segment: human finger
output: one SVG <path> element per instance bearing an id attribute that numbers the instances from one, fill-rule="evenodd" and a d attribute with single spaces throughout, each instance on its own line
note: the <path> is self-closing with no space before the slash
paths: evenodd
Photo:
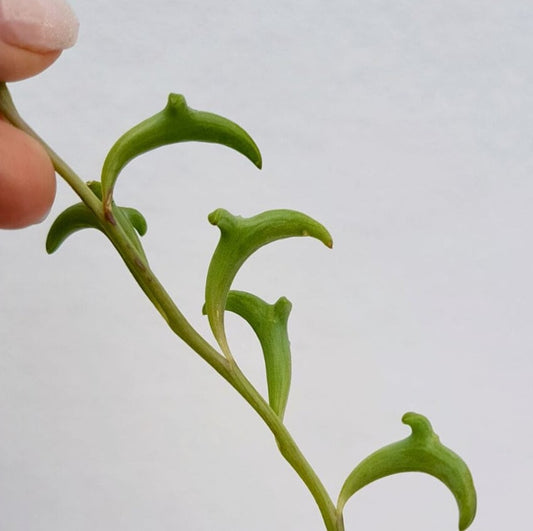
<path id="1" fill-rule="evenodd" d="M 0 81 L 16 81 L 36 74 L 45 69 L 58 58 L 62 50 L 73 45 L 77 38 L 79 24 L 73 11 L 65 0 L 0 0 Z M 56 183 L 53 166 L 43 147 L 34 139 L 2 120 L 0 115 L 0 228 L 21 228 L 41 221 L 49 211 L 55 196 Z"/>
<path id="2" fill-rule="evenodd" d="M 55 172 L 51 161 L 41 144 L 37 141 L 5 121 L 0 120 L 0 228 L 13 229 L 25 227 L 40 222 L 48 213 L 54 200 L 56 187 Z"/>
<path id="3" fill-rule="evenodd" d="M 59 57 L 61 51 L 74 45 L 77 39 L 79 24 L 76 16 L 66 0 L 0 0 L 0 81 L 14 81 L 26 78 L 36 74 L 45 69 Z"/>

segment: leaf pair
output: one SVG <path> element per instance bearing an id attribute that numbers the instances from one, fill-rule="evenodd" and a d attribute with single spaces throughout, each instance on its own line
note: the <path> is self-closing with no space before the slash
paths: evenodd
<path id="1" fill-rule="evenodd" d="M 206 283 L 206 313 L 213 332 L 225 356 L 231 357 L 224 326 L 224 314 L 228 292 L 237 272 L 245 261 L 256 251 L 263 246 L 280 239 L 298 236 L 311 236 L 323 242 L 327 247 L 332 247 L 332 239 L 328 232 L 322 225 L 303 213 L 290 210 L 271 210 L 249 218 L 235 216 L 223 209 L 218 209 L 210 214 L 208 218 L 211 224 L 218 226 L 221 232 L 221 236 L 210 263 Z"/>
<path id="2" fill-rule="evenodd" d="M 348 499 L 356 492 L 373 481 L 387 476 L 404 472 L 424 472 L 437 478 L 447 486 L 455 497 L 459 510 L 459 530 L 464 531 L 472 522 L 476 512 L 476 494 L 471 474 L 467 466 L 461 458 L 451 450 L 440 443 L 439 437 L 435 434 L 428 419 L 421 415 L 411 412 L 403 415 L 402 422 L 410 426 L 413 433 L 407 438 L 379 449 L 361 462 L 347 478 L 341 490 L 338 502 L 338 509 L 341 514 Z"/>
<path id="3" fill-rule="evenodd" d="M 287 321 L 291 306 L 287 299 L 281 298 L 274 305 L 270 305 L 250 293 L 230 291 L 231 285 L 238 271 L 248 257 L 260 248 L 272 242 L 286 238 L 300 236 L 312 236 L 328 246 L 332 247 L 332 239 L 327 230 L 319 223 L 305 214 L 290 210 L 271 210 L 249 218 L 236 217 L 223 209 L 218 209 L 209 215 L 209 221 L 220 228 L 221 234 L 219 242 L 215 250 L 208 270 L 205 295 L 206 299 L 205 309 L 212 331 L 223 352 L 228 359 L 232 358 L 226 335 L 224 323 L 224 313 L 226 309 L 238 314 L 248 321 L 258 337 L 262 347 L 265 362 L 270 406 L 282 419 L 289 392 L 291 373 L 290 347 L 287 332 Z"/>

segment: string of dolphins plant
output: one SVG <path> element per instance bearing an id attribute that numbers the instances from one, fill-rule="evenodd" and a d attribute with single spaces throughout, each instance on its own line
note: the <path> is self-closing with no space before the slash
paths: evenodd
<path id="1" fill-rule="evenodd" d="M 429 421 L 422 415 L 410 411 L 401 420 L 412 429 L 408 437 L 377 450 L 358 464 L 348 476 L 335 503 L 293 439 L 283 421 L 291 380 L 291 355 L 287 330 L 291 304 L 284 296 L 272 305 L 250 293 L 231 290 L 232 282 L 245 260 L 261 247 L 283 238 L 309 236 L 332 248 L 332 238 L 324 226 L 305 214 L 290 210 L 270 210 L 249 218 L 236 216 L 223 209 L 217 209 L 208 216 L 209 222 L 220 229 L 220 239 L 214 251 L 207 273 L 204 310 L 220 350 L 216 349 L 192 327 L 151 270 L 140 239 L 148 229 L 145 219 L 136 209 L 116 205 L 113 198 L 114 187 L 121 170 L 134 158 L 150 150 L 173 143 L 192 141 L 216 143 L 232 148 L 246 157 L 260 169 L 262 164 L 261 154 L 252 138 L 237 124 L 218 115 L 190 109 L 183 96 L 171 93 L 164 109 L 133 127 L 117 140 L 105 158 L 100 181 L 84 182 L 23 120 L 18 113 L 5 83 L 0 83 L 0 112 L 11 123 L 39 140 L 47 150 L 57 172 L 82 200 L 61 213 L 51 226 L 46 243 L 48 254 L 56 251 L 68 236 L 82 229 L 93 228 L 102 232 L 117 250 L 134 278 L 174 333 L 224 378 L 254 409 L 274 435 L 280 452 L 304 482 L 317 504 L 327 531 L 344 531 L 343 510 L 350 497 L 367 484 L 389 475 L 410 471 L 428 473 L 443 482 L 455 497 L 459 511 L 459 530 L 465 530 L 473 521 L 476 510 L 476 494 L 470 472 L 462 459 L 440 442 Z M 231 351 L 225 332 L 224 317 L 226 310 L 238 314 L 250 325 L 259 340 L 265 363 L 268 397 L 264 398 L 241 371 Z"/>

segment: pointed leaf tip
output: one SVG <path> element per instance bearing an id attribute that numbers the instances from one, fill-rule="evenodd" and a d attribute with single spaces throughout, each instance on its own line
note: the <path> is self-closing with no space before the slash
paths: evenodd
<path id="1" fill-rule="evenodd" d="M 235 216 L 223 209 L 217 209 L 208 216 L 209 222 L 219 227 L 221 234 L 219 242 L 212 257 L 207 276 L 206 285 L 206 311 L 211 328 L 223 352 L 227 357 L 231 357 L 224 328 L 224 311 L 226 307 L 226 299 L 235 275 L 247 258 L 260 248 L 269 243 L 286 238 L 300 236 L 311 236 L 321 241 L 327 246 L 331 246 L 331 237 L 328 231 L 319 223 L 303 213 L 290 210 L 271 210 L 249 218 Z"/>
<path id="2" fill-rule="evenodd" d="M 459 527 L 460 531 L 467 529 L 474 519 L 476 511 L 476 493 L 471 474 L 467 466 L 461 458 L 451 450 L 440 443 L 439 437 L 435 434 L 428 419 L 420 414 L 409 412 L 402 417 L 402 422 L 410 426 L 413 433 L 407 438 L 379 449 L 365 459 L 354 469 L 345 482 L 339 495 L 338 508 L 341 513 L 345 504 L 352 495 L 366 485 L 378 479 L 394 474 L 405 472 L 423 472 L 435 477 L 445 484 L 455 497 L 459 511 Z"/>

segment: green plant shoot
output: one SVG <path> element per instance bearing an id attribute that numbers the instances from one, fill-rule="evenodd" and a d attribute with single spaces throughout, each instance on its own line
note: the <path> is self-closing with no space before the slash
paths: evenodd
<path id="1" fill-rule="evenodd" d="M 0 111 L 5 118 L 43 143 L 57 170 L 81 200 L 61 213 L 51 227 L 46 243 L 47 252 L 54 253 L 69 236 L 82 229 L 93 228 L 105 234 L 119 253 L 134 278 L 173 331 L 232 386 L 258 414 L 272 432 L 282 455 L 303 481 L 316 502 L 327 531 L 344 531 L 343 510 L 347 501 L 365 485 L 390 475 L 408 472 L 423 472 L 436 478 L 446 485 L 456 499 L 459 510 L 459 529 L 463 531 L 472 523 L 476 510 L 476 494 L 470 472 L 462 458 L 440 443 L 426 417 L 413 413 L 405 414 L 402 421 L 411 427 L 413 433 L 405 439 L 378 450 L 365 459 L 350 473 L 341 489 L 336 505 L 283 422 L 291 383 L 291 355 L 287 324 L 292 305 L 284 296 L 271 305 L 249 292 L 231 291 L 232 282 L 245 260 L 262 247 L 280 239 L 298 236 L 310 236 L 332 248 L 332 239 L 325 227 L 306 214 L 290 210 L 272 210 L 247 218 L 235 216 L 220 207 L 209 215 L 209 222 L 220 229 L 220 239 L 211 259 L 206 280 L 204 309 L 214 336 L 220 348 L 220 353 L 189 323 L 151 270 L 139 237 L 145 234 L 147 226 L 143 215 L 132 207 L 118 207 L 113 200 L 113 193 L 120 171 L 135 157 L 163 145 L 189 141 L 211 142 L 227 146 L 243 154 L 259 168 L 262 164 L 261 154 L 249 134 L 232 121 L 217 115 L 189 108 L 181 95 L 171 94 L 164 110 L 141 122 L 120 137 L 104 160 L 101 182 L 84 182 L 56 153 L 51 150 L 19 116 L 5 84 L 0 83 Z M 265 365 L 268 397 L 263 397 L 242 372 L 230 349 L 224 324 L 225 311 L 237 313 L 251 326 L 259 341 Z"/>

